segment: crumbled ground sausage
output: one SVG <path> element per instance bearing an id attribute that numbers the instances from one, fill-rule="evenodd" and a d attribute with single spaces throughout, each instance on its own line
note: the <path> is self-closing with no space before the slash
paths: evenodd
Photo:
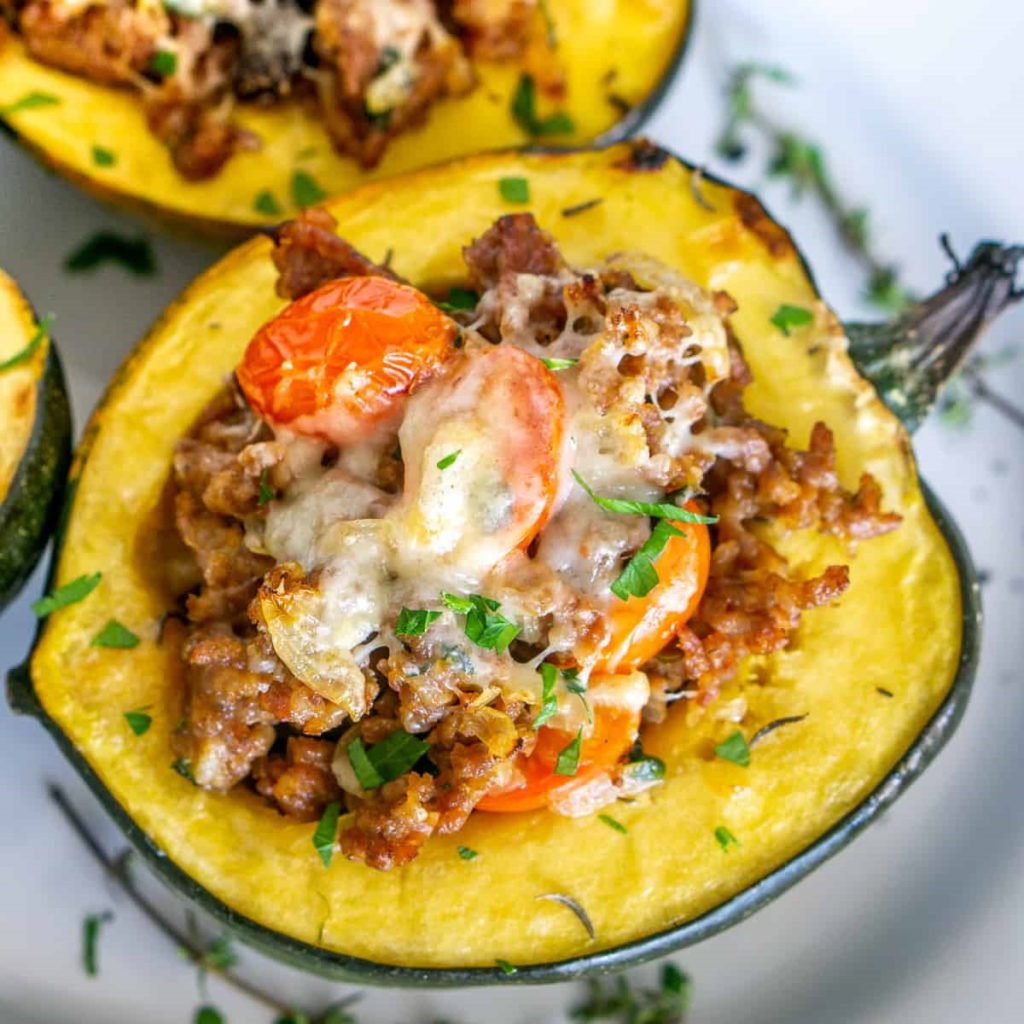
<path id="1" fill-rule="evenodd" d="M 278 271 L 277 292 L 283 298 L 298 299 L 334 279 L 360 275 L 380 276 L 393 280 L 397 279 L 390 269 L 372 262 L 347 242 L 335 233 L 337 222 L 329 212 L 321 208 L 310 208 L 277 230 L 272 258 Z"/>
<path id="2" fill-rule="evenodd" d="M 445 29 L 431 0 L 320 0 L 315 9 L 317 50 L 323 70 L 317 80 L 326 127 L 337 150 L 357 158 L 365 168 L 377 165 L 391 137 L 422 121 L 429 107 L 440 97 L 461 95 L 472 88 L 476 79 L 459 41 Z M 402 41 L 403 51 L 379 39 L 389 25 L 404 24 L 404 36 L 414 24 L 415 38 Z"/>
<path id="3" fill-rule="evenodd" d="M 354 815 L 339 840 L 346 855 L 383 870 L 411 861 L 431 834 L 457 831 L 484 796 L 508 788 L 518 778 L 515 757 L 534 748 L 533 708 L 519 698 L 506 702 L 499 689 L 480 682 L 464 653 L 440 630 L 374 655 L 365 674 L 370 713 L 353 726 L 341 709 L 294 678 L 280 661 L 249 603 L 273 563 L 245 546 L 249 529 L 260 522 L 259 479 L 268 467 L 287 484 L 283 450 L 231 386 L 215 399 L 175 451 L 173 480 L 177 530 L 195 558 L 203 583 L 187 600 L 189 621 L 181 654 L 186 668 L 186 716 L 174 746 L 198 784 L 222 791 L 249 777 L 258 791 L 290 817 L 313 821 L 329 801 L 343 800 Z M 900 517 L 881 511 L 879 485 L 866 474 L 853 494 L 838 481 L 832 434 L 823 423 L 815 425 L 806 451 L 788 447 L 785 432 L 751 418 L 742 403 L 751 375 L 735 339 L 729 339 L 729 375 L 706 394 L 696 362 L 677 357 L 689 334 L 678 308 L 645 300 L 635 279 L 622 269 L 580 276 L 567 267 L 553 241 L 528 214 L 504 217 L 464 251 L 472 282 L 485 291 L 476 315 L 484 309 L 493 342 L 501 342 L 505 326 L 523 327 L 509 311 L 527 288 L 527 325 L 553 331 L 559 343 L 590 348 L 599 332 L 624 340 L 622 353 L 611 346 L 608 373 L 580 365 L 581 385 L 596 408 L 611 416 L 617 409 L 637 421 L 642 448 L 658 463 L 652 473 L 673 481 L 697 472 L 705 509 L 713 514 L 711 576 L 697 611 L 668 648 L 644 668 L 652 684 L 646 720 L 659 722 L 674 699 L 709 704 L 736 673 L 742 657 L 785 649 L 805 610 L 833 603 L 849 585 L 848 567 L 834 564 L 813 578 L 802 578 L 763 537 L 759 524 L 767 519 L 791 529 L 820 529 L 851 545 L 895 528 Z M 568 631 L 573 652 L 600 649 L 607 628 L 601 617 L 542 559 L 519 552 L 520 571 L 494 583 L 493 599 L 517 608 L 529 623 L 516 642 L 530 658 Z M 337 276 L 386 272 L 336 236 L 332 217 L 314 209 L 279 230 L 274 255 L 281 295 L 298 297 Z M 427 738 L 430 751 L 410 772 L 371 791 L 340 791 L 331 768 L 337 738 L 345 725 L 370 746 L 399 729 Z M 686 403 L 686 423 L 700 443 L 698 456 L 669 452 L 657 403 Z M 623 787 L 623 779 L 611 775 L 565 804 L 586 807 Z M 400 490 L 402 463 L 394 453 L 380 459 L 381 484 Z M 736 309 L 727 295 L 713 301 L 724 316 Z"/>
<path id="4" fill-rule="evenodd" d="M 42 62 L 106 84 L 129 85 L 148 67 L 160 39 L 170 31 L 169 17 L 160 5 L 137 5 L 129 0 L 110 0 L 106 3 L 75 6 L 54 3 L 49 0 L 29 0 L 20 10 L 17 26 L 30 54 Z"/>
<path id="5" fill-rule="evenodd" d="M 333 742 L 292 736 L 288 738 L 284 755 L 272 754 L 254 764 L 252 773 L 257 791 L 274 802 L 283 813 L 299 821 L 313 821 L 319 818 L 325 805 L 341 799 L 341 791 L 334 777 L 331 766 L 335 747 Z"/>

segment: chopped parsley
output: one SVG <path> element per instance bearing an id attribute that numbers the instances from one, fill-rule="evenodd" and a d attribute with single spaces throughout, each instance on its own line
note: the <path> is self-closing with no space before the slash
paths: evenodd
<path id="1" fill-rule="evenodd" d="M 719 825 L 714 831 L 715 838 L 721 848 L 725 852 L 729 852 L 731 847 L 740 845 L 739 841 L 727 827 Z"/>
<path id="2" fill-rule="evenodd" d="M 609 827 L 622 834 L 627 834 L 628 830 L 625 826 L 608 814 L 603 813 L 598 815 L 600 821 L 601 821 Z"/>
<path id="3" fill-rule="evenodd" d="M 558 667 L 545 661 L 540 667 L 540 672 L 542 679 L 542 694 L 541 709 L 533 722 L 534 730 L 539 728 L 558 713 L 558 701 L 556 689 L 558 674 Z"/>
<path id="4" fill-rule="evenodd" d="M 171 765 L 172 770 L 187 780 L 196 785 L 195 778 L 192 772 L 190 763 L 185 758 L 177 758 Z"/>
<path id="5" fill-rule="evenodd" d="M 571 693 L 579 697 L 583 707 L 588 723 L 592 723 L 593 717 L 589 703 L 587 699 L 587 687 L 580 681 L 577 669 L 573 668 L 571 669 L 563 669 L 561 674 L 565 682 L 566 689 Z"/>
<path id="6" fill-rule="evenodd" d="M 177 69 L 178 59 L 176 53 L 166 50 L 157 50 L 153 55 L 151 59 L 150 66 L 151 71 L 162 78 L 165 78 L 173 75 Z"/>
<path id="7" fill-rule="evenodd" d="M 581 748 L 583 731 L 581 727 L 572 741 L 559 752 L 554 769 L 554 774 L 562 776 L 573 776 L 577 773 Z"/>
<path id="8" fill-rule="evenodd" d="M 138 737 L 144 735 L 150 728 L 152 721 L 152 717 L 145 708 L 125 712 L 123 716 L 133 734 Z"/>
<path id="9" fill-rule="evenodd" d="M 253 209 L 259 213 L 268 216 L 280 216 L 283 212 L 281 207 L 273 192 L 268 189 L 264 189 L 257 194 L 253 202 Z"/>
<path id="10" fill-rule="evenodd" d="M 139 645 L 140 638 L 116 619 L 110 619 L 102 629 L 92 639 L 90 646 L 119 649 L 130 649 Z"/>
<path id="11" fill-rule="evenodd" d="M 714 751 L 717 757 L 743 767 L 748 767 L 750 763 L 750 749 L 741 731 L 737 729 L 727 738 L 715 746 Z"/>
<path id="12" fill-rule="evenodd" d="M 451 287 L 446 300 L 441 300 L 434 303 L 442 310 L 449 313 L 454 312 L 471 311 L 475 309 L 479 301 L 479 294 L 474 290 L 457 287 Z"/>
<path id="13" fill-rule="evenodd" d="M 204 1005 L 197 1010 L 193 1020 L 193 1024 L 225 1024 L 224 1017 L 215 1007 L 208 1005 Z"/>
<path id="14" fill-rule="evenodd" d="M 498 958 L 495 962 L 497 966 L 504 975 L 511 976 L 518 973 L 518 968 L 505 959 Z"/>
<path id="15" fill-rule="evenodd" d="M 293 173 L 291 182 L 292 196 L 295 205 L 302 208 L 321 202 L 326 198 L 327 194 L 313 177 L 307 171 L 297 170 Z"/>
<path id="16" fill-rule="evenodd" d="M 93 145 L 92 150 L 92 155 L 93 163 L 99 167 L 112 167 L 116 162 L 116 155 L 111 150 L 99 145 Z"/>
<path id="17" fill-rule="evenodd" d="M 894 698 L 894 693 L 890 690 L 880 686 L 876 686 L 876 692 L 883 696 L 887 698 Z"/>
<path id="18" fill-rule="evenodd" d="M 572 473 L 575 480 L 598 506 L 607 511 L 614 513 L 644 516 L 691 523 L 712 524 L 718 522 L 718 517 L 700 515 L 673 503 L 653 503 L 602 497 L 596 493 L 574 469 Z"/>
<path id="19" fill-rule="evenodd" d="M 562 358 L 544 358 L 542 361 L 546 368 L 553 371 L 558 371 L 571 368 L 577 365 L 579 360 L 574 358 L 570 359 Z"/>
<path id="20" fill-rule="evenodd" d="M 108 230 L 101 230 L 87 239 L 66 258 L 64 265 L 67 271 L 76 272 L 91 270 L 105 263 L 117 263 L 136 276 L 152 276 L 157 270 L 156 258 L 149 240 L 144 235 L 130 238 Z"/>
<path id="21" fill-rule="evenodd" d="M 530 202 L 530 191 L 528 179 L 521 177 L 501 177 L 499 181 L 499 190 L 502 197 L 506 202 L 523 204 Z"/>
<path id="22" fill-rule="evenodd" d="M 539 118 L 536 112 L 536 86 L 532 76 L 525 73 L 520 78 L 510 104 L 510 111 L 515 122 L 530 136 L 540 136 L 562 134 L 571 134 L 575 129 L 574 122 L 566 112 L 557 112 L 547 117 Z"/>
<path id="23" fill-rule="evenodd" d="M 521 628 L 497 612 L 500 605 L 497 601 L 477 595 L 460 596 L 442 592 L 441 597 L 447 608 L 458 614 L 466 615 L 464 630 L 466 636 L 480 647 L 493 650 L 500 654 L 505 652 L 511 642 L 520 632 Z"/>
<path id="24" fill-rule="evenodd" d="M 61 101 L 58 97 L 52 94 L 40 91 L 32 91 L 27 93 L 14 102 L 0 109 L 0 115 L 7 116 L 29 110 L 50 106 L 59 105 Z"/>
<path id="25" fill-rule="evenodd" d="M 337 832 L 340 813 L 340 803 L 335 801 L 326 806 L 313 834 L 312 843 L 325 867 L 329 866 L 332 858 Z"/>
<path id="26" fill-rule="evenodd" d="M 436 468 L 442 471 L 453 465 L 461 453 L 462 449 L 458 449 L 445 456 L 436 463 Z"/>
<path id="27" fill-rule="evenodd" d="M 659 758 L 645 753 L 638 740 L 630 752 L 627 770 L 632 777 L 640 781 L 659 781 L 665 777 L 666 771 L 665 763 Z"/>
<path id="28" fill-rule="evenodd" d="M 113 919 L 112 913 L 108 911 L 101 914 L 87 915 L 83 922 L 83 936 L 82 959 L 84 972 L 90 977 L 95 977 L 99 974 L 98 943 L 101 927 Z"/>
<path id="29" fill-rule="evenodd" d="M 805 308 L 791 305 L 782 304 L 770 319 L 772 323 L 788 336 L 791 328 L 809 325 L 813 320 L 813 315 L 811 311 Z"/>
<path id="30" fill-rule="evenodd" d="M 469 847 L 462 845 L 457 847 L 458 856 L 462 859 L 468 861 L 474 860 L 479 856 L 478 852 Z"/>
<path id="31" fill-rule="evenodd" d="M 83 599 L 96 588 L 102 577 L 102 573 L 98 572 L 92 574 L 83 575 L 72 580 L 31 604 L 32 612 L 39 618 L 43 618 L 55 611 L 76 603 Z"/>
<path id="32" fill-rule="evenodd" d="M 625 602 L 631 596 L 644 597 L 658 584 L 659 580 L 654 564 L 671 537 L 682 535 L 682 531 L 677 529 L 664 519 L 659 519 L 649 537 L 631 559 L 612 583 L 610 588 L 616 596 Z"/>
<path id="33" fill-rule="evenodd" d="M 429 744 L 418 737 L 397 729 L 380 742 L 368 747 L 357 737 L 347 747 L 348 756 L 358 781 L 365 791 L 378 788 L 385 783 L 398 778 L 413 767 L 429 748 Z"/>
<path id="34" fill-rule="evenodd" d="M 48 314 L 40 321 L 32 337 L 26 346 L 0 364 L 0 372 L 6 371 L 29 360 L 40 346 L 47 335 L 54 319 L 53 314 Z"/>
<path id="35" fill-rule="evenodd" d="M 276 492 L 269 482 L 269 469 L 265 468 L 260 473 L 258 488 L 257 504 L 261 507 L 267 504 L 276 497 Z"/>
<path id="36" fill-rule="evenodd" d="M 442 612 L 422 609 L 410 609 L 403 607 L 399 614 L 394 632 L 400 636 L 415 636 L 424 635 L 431 623 L 441 616 Z"/>

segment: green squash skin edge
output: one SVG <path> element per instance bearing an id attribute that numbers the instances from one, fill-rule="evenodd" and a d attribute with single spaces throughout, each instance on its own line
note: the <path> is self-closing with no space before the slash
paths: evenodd
<path id="1" fill-rule="evenodd" d="M 42 707 L 33 689 L 28 660 L 10 671 L 7 678 L 8 700 L 13 710 L 37 718 L 90 789 L 108 811 L 120 831 L 158 877 L 197 908 L 207 913 L 238 939 L 278 961 L 338 981 L 368 985 L 413 988 L 457 988 L 473 986 L 557 983 L 619 972 L 701 942 L 748 918 L 840 851 L 894 803 L 924 771 L 953 735 L 966 709 L 975 678 L 980 654 L 982 617 L 979 580 L 965 540 L 945 507 L 922 480 L 925 502 L 950 551 L 958 572 L 962 610 L 962 643 L 959 664 L 948 693 L 922 731 L 880 782 L 855 808 L 801 852 L 746 889 L 701 916 L 629 943 L 592 954 L 548 963 L 517 965 L 516 974 L 505 974 L 498 966 L 482 968 L 418 968 L 389 965 L 335 953 L 271 930 L 232 910 L 173 863 L 122 808 L 74 745 Z M 89 439 L 97 427 L 89 426 L 75 468 L 84 465 Z M 62 529 L 58 531 L 49 574 L 52 583 L 58 559 Z M 107 402 L 132 357 L 115 376 L 98 408 Z M 76 480 L 69 483 L 63 521 L 70 513 Z M 692 170 L 690 165 L 664 150 L 664 156 Z M 799 255 L 813 286 L 818 290 L 805 260 Z M 534 152 L 567 152 L 538 146 Z M 41 622 L 33 647 L 42 633 Z"/>
<path id="2" fill-rule="evenodd" d="M 71 454 L 72 421 L 62 366 L 54 341 L 50 339 L 45 367 L 37 386 L 36 402 L 37 414 L 25 451 L 12 480 L 6 498 L 0 506 L 0 611 L 13 600 L 33 570 L 49 538 L 58 524 Z"/>

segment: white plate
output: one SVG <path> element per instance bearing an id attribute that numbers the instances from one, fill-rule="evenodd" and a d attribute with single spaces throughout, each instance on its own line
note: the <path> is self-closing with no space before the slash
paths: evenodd
<path id="1" fill-rule="evenodd" d="M 955 740 L 892 814 L 819 872 L 740 927 L 676 957 L 696 983 L 692 1023 L 848 1024 L 877 1021 L 1008 1024 L 1024 1020 L 1024 834 L 1020 782 L 1024 775 L 1024 517 L 1024 435 L 983 407 L 970 430 L 956 432 L 932 421 L 916 439 L 923 472 L 962 523 L 980 566 L 988 571 L 986 644 L 974 700 Z M 776 61 L 800 75 L 800 88 L 761 90 L 779 116 L 819 138 L 844 194 L 866 201 L 885 251 L 901 261 L 912 287 L 929 289 L 947 269 L 934 238 L 946 229 L 962 251 L 982 235 L 1024 242 L 1021 12 L 1006 0 L 875 0 L 824 4 L 810 0 L 703 0 L 696 35 L 675 90 L 650 127 L 653 136 L 713 169 L 736 176 L 711 155 L 725 70 L 737 58 Z M 184 1024 L 198 1003 L 193 974 L 126 902 L 110 890 L 44 796 L 44 779 L 59 779 L 113 847 L 118 837 L 36 724 L 0 712 L 0 822 L 0 1023 Z M 70 248 L 99 227 L 135 228 L 43 171 L 9 142 L 0 138 L 0 264 L 18 276 L 41 311 L 54 311 L 80 425 L 129 345 L 188 280 L 214 258 L 211 250 L 159 238 L 160 277 L 136 281 L 114 267 L 90 276 L 66 277 L 59 265 Z M 492 1024 L 559 1019 L 575 988 L 429 993 L 369 992 L 362 1017 L 383 1024 L 441 1017 Z M 846 317 L 868 313 L 857 297 L 861 282 L 814 207 L 794 205 L 775 183 L 761 192 L 810 256 L 825 294 Z M 345 991 L 243 952 L 244 971 L 298 1002 L 313 1004 Z M 40 588 L 39 575 L 0 624 L 0 669 L 20 660 L 33 626 L 27 602 Z M 101 977 L 86 980 L 79 965 L 82 916 L 108 907 L 117 915 L 101 937 Z M 266 1022 L 270 1015 L 213 981 L 209 995 L 234 1024 Z M 1022 339 L 1024 309 L 1007 316 L 985 345 L 990 352 Z M 1024 353 L 991 379 L 1006 394 L 1024 394 Z M 761 187 L 761 175 L 741 168 L 746 183 Z"/>

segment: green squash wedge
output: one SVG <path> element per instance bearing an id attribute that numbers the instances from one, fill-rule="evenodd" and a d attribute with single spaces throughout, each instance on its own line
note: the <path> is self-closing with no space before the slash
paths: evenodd
<path id="1" fill-rule="evenodd" d="M 13 280 L 0 271 L 0 500 L 0 610 L 14 598 L 35 565 L 57 520 L 69 461 L 71 422 L 64 380 L 59 358 L 45 326 L 37 321 L 33 310 Z"/>
<path id="2" fill-rule="evenodd" d="M 0 46 L 0 120 L 46 164 L 97 196 L 165 221 L 206 233 L 242 237 L 248 228 L 278 221 L 304 199 L 294 186 L 296 172 L 327 194 L 341 193 L 366 182 L 475 152 L 534 141 L 511 111 L 524 68 L 519 62 L 474 63 L 479 83 L 468 95 L 441 100 L 432 107 L 425 122 L 395 137 L 378 166 L 367 172 L 353 159 L 334 152 L 322 123 L 294 99 L 269 106 L 254 103 L 240 104 L 235 119 L 260 144 L 232 157 L 218 175 L 203 181 L 185 181 L 175 169 L 166 148 L 150 132 L 137 95 L 73 76 L 32 59 L 19 39 L 13 36 Z M 546 0 L 554 58 L 567 80 L 565 98 L 556 105 L 538 102 L 538 116 L 558 111 L 569 116 L 573 130 L 543 139 L 544 143 L 571 145 L 627 138 L 653 111 L 680 66 L 693 18 L 693 0 Z M 95 146 L 111 154 L 98 164 Z"/>
<path id="3" fill-rule="evenodd" d="M 754 414 L 785 427 L 801 445 L 819 417 L 835 431 L 841 477 L 848 486 L 868 469 L 884 487 L 885 505 L 903 515 L 901 528 L 857 549 L 850 588 L 838 607 L 807 614 L 793 648 L 748 665 L 724 700 L 743 692 L 748 706 L 741 727 L 748 736 L 779 718 L 808 715 L 758 742 L 749 769 L 712 757 L 712 716 L 688 724 L 680 714 L 644 732 L 644 748 L 667 762 L 667 781 L 646 800 L 615 808 L 625 835 L 594 818 L 567 819 L 546 812 L 474 816 L 459 835 L 434 837 L 414 863 L 382 874 L 336 855 L 326 870 L 311 843 L 313 826 L 291 823 L 241 787 L 225 796 L 202 792 L 171 771 L 170 734 L 181 712 L 176 660 L 157 640 L 166 600 L 147 580 L 137 539 L 151 527 L 176 442 L 233 368 L 255 329 L 279 309 L 268 238 L 259 237 L 238 248 L 194 282 L 128 359 L 95 413 L 75 463 L 76 491 L 53 567 L 55 585 L 101 570 L 103 582 L 88 598 L 48 617 L 28 663 L 9 677 L 14 706 L 38 717 L 150 865 L 170 885 L 262 951 L 315 972 L 366 983 L 450 986 L 561 980 L 621 968 L 699 940 L 743 919 L 841 848 L 904 791 L 948 739 L 966 705 L 980 643 L 977 580 L 963 541 L 936 499 L 919 483 L 906 430 L 852 360 L 845 332 L 824 303 L 789 236 L 751 195 L 707 178 L 649 142 L 567 153 L 510 152 L 476 156 L 364 188 L 328 203 L 342 234 L 374 260 L 391 251 L 396 272 L 432 290 L 465 283 L 460 248 L 510 209 L 498 190 L 499 178 L 527 178 L 531 210 L 577 267 L 624 249 L 642 249 L 708 287 L 728 290 L 739 305 L 731 321 L 755 375 L 747 400 Z M 989 244 L 881 344 L 879 328 L 852 331 L 893 407 L 913 392 L 915 417 L 934 399 L 940 373 L 922 383 L 918 357 L 941 344 L 948 373 L 987 319 L 1011 299 L 1017 255 Z M 810 572 L 842 555 L 829 537 L 799 531 L 778 542 L 786 558 Z M 89 642 L 112 616 L 143 638 L 134 651 L 96 649 Z M 783 303 L 810 309 L 814 322 L 786 335 L 770 322 Z M 587 910 L 596 930 L 592 940 L 565 906 L 536 898 L 552 891 L 570 896 Z M 149 705 L 154 723 L 145 736 L 133 737 L 122 713 Z M 714 833 L 722 825 L 741 841 L 724 854 Z M 480 854 L 470 862 L 456 854 L 463 843 Z M 599 198 L 582 213 L 562 212 Z M 947 316 L 953 298 L 964 315 Z"/>

